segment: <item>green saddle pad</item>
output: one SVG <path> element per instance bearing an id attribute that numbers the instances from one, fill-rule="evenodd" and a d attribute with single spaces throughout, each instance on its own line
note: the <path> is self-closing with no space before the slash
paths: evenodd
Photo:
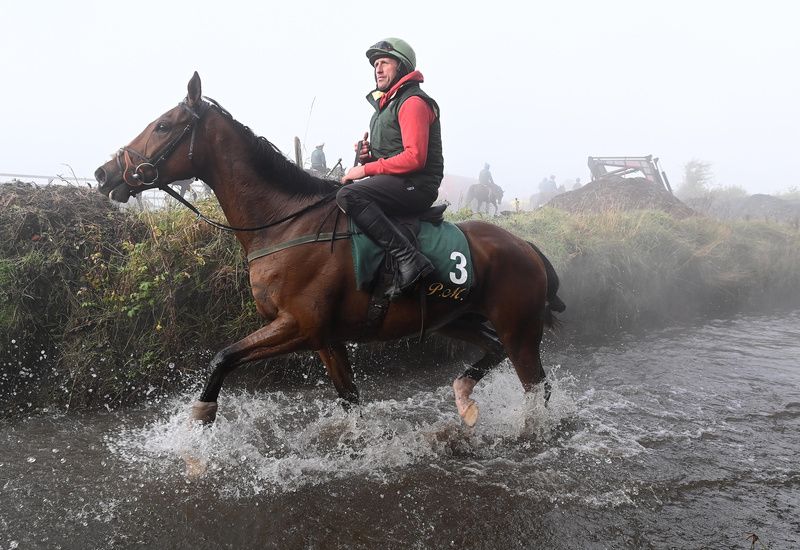
<path id="1" fill-rule="evenodd" d="M 474 281 L 473 267 L 468 243 L 462 231 L 454 224 L 445 221 L 438 225 L 427 222 L 420 222 L 420 229 L 416 238 L 421 252 L 432 262 L 436 269 L 423 283 L 429 296 L 448 299 L 461 300 L 466 296 Z M 351 242 L 357 288 L 362 289 L 369 288 L 384 258 L 385 251 L 359 230 L 350 220 L 350 229 L 353 234 Z"/>

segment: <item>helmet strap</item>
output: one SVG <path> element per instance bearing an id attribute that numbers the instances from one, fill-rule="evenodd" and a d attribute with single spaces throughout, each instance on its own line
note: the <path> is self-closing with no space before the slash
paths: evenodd
<path id="1" fill-rule="evenodd" d="M 392 84 L 393 85 L 402 78 L 410 73 L 406 65 L 403 61 L 398 60 L 398 71 L 395 80 Z"/>

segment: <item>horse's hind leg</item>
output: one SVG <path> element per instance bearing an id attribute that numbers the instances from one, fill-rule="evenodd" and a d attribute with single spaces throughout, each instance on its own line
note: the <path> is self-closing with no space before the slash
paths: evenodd
<path id="1" fill-rule="evenodd" d="M 475 386 L 489 370 L 501 362 L 505 357 L 505 352 L 497 334 L 492 327 L 480 319 L 461 318 L 441 328 L 438 332 L 450 337 L 465 341 L 479 346 L 485 352 L 483 356 L 460 375 L 453 383 L 453 389 L 457 408 L 460 416 L 469 427 L 474 426 L 477 421 L 479 412 L 477 404 L 470 397 Z"/>
<path id="2" fill-rule="evenodd" d="M 335 387 L 340 398 L 344 400 L 345 404 L 357 404 L 359 401 L 359 393 L 357 388 L 353 381 L 353 375 L 346 349 L 344 344 L 340 342 L 330 344 L 324 348 L 316 351 L 319 355 L 326 367 L 327 372 Z"/>
<path id="3" fill-rule="evenodd" d="M 505 357 L 505 351 L 494 328 L 481 318 L 460 318 L 437 330 L 443 335 L 468 342 L 478 346 L 485 352 L 483 356 L 466 370 L 460 377 L 467 377 L 477 382 L 493 367 L 500 363 Z"/>
<path id="4" fill-rule="evenodd" d="M 498 320 L 498 333 L 501 340 L 515 369 L 517 375 L 523 387 L 526 392 L 532 391 L 538 383 L 545 382 L 545 398 L 549 398 L 549 387 L 546 381 L 546 374 L 542 365 L 540 354 L 540 346 L 544 328 L 543 320 L 529 315 L 524 318 L 515 320 L 510 316 Z"/>

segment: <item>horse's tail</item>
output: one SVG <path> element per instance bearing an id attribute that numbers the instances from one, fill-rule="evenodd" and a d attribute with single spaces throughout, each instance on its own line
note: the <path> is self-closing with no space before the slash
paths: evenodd
<path id="1" fill-rule="evenodd" d="M 557 328 L 560 324 L 553 312 L 563 312 L 566 308 L 566 304 L 556 295 L 560 285 L 558 276 L 553 266 L 549 260 L 536 245 L 528 241 L 528 243 L 543 261 L 547 277 L 547 281 L 545 313 L 545 324 L 551 328 Z"/>

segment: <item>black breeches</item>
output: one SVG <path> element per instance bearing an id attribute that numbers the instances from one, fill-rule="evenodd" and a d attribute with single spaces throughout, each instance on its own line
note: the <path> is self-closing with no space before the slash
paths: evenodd
<path id="1" fill-rule="evenodd" d="M 401 177 L 389 175 L 377 175 L 343 186 L 337 193 L 336 200 L 339 207 L 346 213 L 350 215 L 356 215 L 363 210 L 367 204 L 374 203 L 387 215 L 404 215 L 421 213 L 429 208 L 437 198 L 438 191 L 427 186 L 419 186 L 408 180 Z"/>

